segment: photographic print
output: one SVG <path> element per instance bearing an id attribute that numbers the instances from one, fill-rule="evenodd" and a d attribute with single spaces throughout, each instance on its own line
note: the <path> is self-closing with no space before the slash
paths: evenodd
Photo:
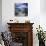
<path id="1" fill-rule="evenodd" d="M 28 16 L 28 3 L 15 3 L 15 16 Z"/>

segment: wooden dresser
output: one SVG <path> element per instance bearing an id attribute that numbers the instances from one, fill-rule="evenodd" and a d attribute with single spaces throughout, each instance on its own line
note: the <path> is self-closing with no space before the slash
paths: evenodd
<path id="1" fill-rule="evenodd" d="M 22 46 L 33 46 L 33 30 L 31 29 L 33 29 L 32 25 L 34 24 L 32 23 L 6 23 L 10 26 L 8 27 L 10 32 L 12 33 L 12 37 L 13 41 L 20 43 L 22 43 Z"/>

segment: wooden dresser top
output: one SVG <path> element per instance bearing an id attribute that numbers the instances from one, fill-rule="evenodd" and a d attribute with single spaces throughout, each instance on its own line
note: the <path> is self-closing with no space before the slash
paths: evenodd
<path id="1" fill-rule="evenodd" d="M 9 25 L 16 25 L 14 24 L 19 25 L 26 25 L 24 24 L 28 25 L 27 24 L 33 25 L 35 23 L 6 23 Z"/>

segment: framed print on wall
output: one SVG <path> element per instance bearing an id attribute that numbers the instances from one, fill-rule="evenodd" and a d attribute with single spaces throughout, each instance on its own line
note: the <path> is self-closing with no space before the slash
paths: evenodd
<path id="1" fill-rule="evenodd" d="M 15 3 L 15 16 L 28 16 L 28 3 Z"/>

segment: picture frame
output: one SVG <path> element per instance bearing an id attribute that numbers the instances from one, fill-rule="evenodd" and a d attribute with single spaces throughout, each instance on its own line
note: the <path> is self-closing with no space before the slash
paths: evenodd
<path id="1" fill-rule="evenodd" d="M 15 3 L 15 16 L 28 16 L 28 3 Z"/>

